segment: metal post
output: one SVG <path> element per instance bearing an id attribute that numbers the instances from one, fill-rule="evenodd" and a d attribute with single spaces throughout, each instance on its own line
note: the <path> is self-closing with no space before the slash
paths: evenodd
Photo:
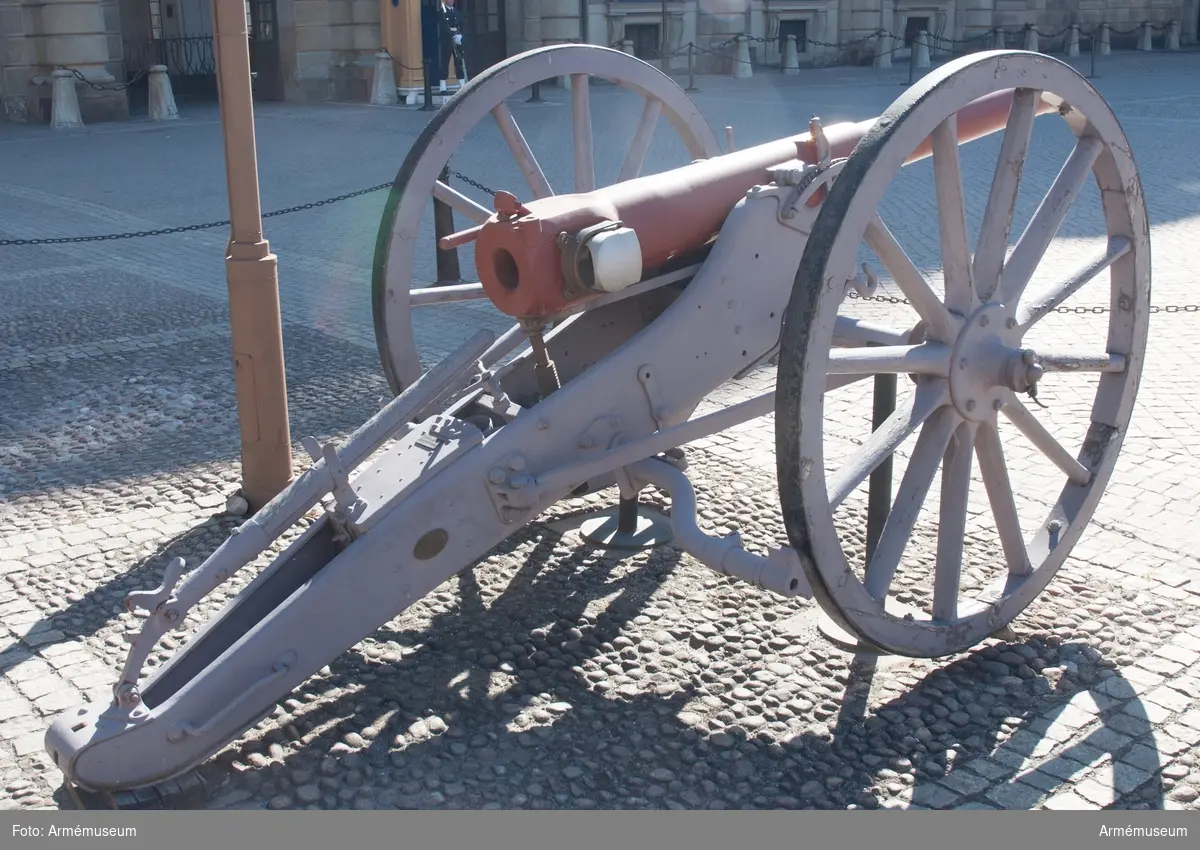
<path id="1" fill-rule="evenodd" d="M 1095 79 L 1095 69 L 1096 55 L 1098 48 L 1096 33 L 1098 28 L 1093 26 L 1089 39 L 1090 44 L 1089 48 L 1090 56 L 1090 71 L 1088 77 L 1090 79 Z"/>
<path id="2" fill-rule="evenodd" d="M 660 57 L 661 69 L 665 74 L 667 70 L 668 36 L 668 13 L 667 0 L 662 0 L 661 7 L 661 22 Z"/>
<path id="3" fill-rule="evenodd" d="M 434 197 L 434 222 L 436 253 L 437 285 L 455 284 L 462 282 L 457 247 L 443 249 L 436 243 L 441 237 L 450 235 L 455 232 L 452 207 Z M 439 176 L 439 180 L 449 186 L 450 172 L 448 163 Z"/>
<path id="4" fill-rule="evenodd" d="M 917 45 L 915 39 L 910 45 L 909 53 L 908 72 L 908 85 L 911 86 L 914 81 L 914 70 L 915 66 Z"/>
<path id="5" fill-rule="evenodd" d="M 623 497 L 619 498 L 618 513 L 618 522 L 617 531 L 621 534 L 632 534 L 637 531 L 638 519 L 638 500 L 636 496 L 628 499 Z"/>
<path id="6" fill-rule="evenodd" d="M 272 253 L 263 233 L 257 165 L 247 21 L 243 0 L 214 0 L 214 44 L 216 48 L 219 104 L 223 132 L 230 214 L 230 238 L 225 252 L 236 394 L 242 451 L 242 495 L 252 512 L 258 510 L 293 481 L 293 472 L 276 255 Z"/>
<path id="7" fill-rule="evenodd" d="M 869 565 L 890 512 L 892 497 L 893 469 L 893 456 L 888 455 L 872 473 L 869 479 L 865 565 Z M 874 377 L 874 387 L 872 425 L 874 431 L 882 426 L 895 410 L 897 389 L 897 376 L 893 374 L 879 374 Z"/>
<path id="8" fill-rule="evenodd" d="M 527 99 L 526 103 L 540 103 L 544 102 L 540 95 L 540 81 L 532 83 L 531 90 L 531 96 Z"/>
<path id="9" fill-rule="evenodd" d="M 694 54 L 694 44 L 689 41 L 688 48 L 688 85 L 685 91 L 689 92 L 695 92 L 699 90 L 695 85 Z"/>
<path id="10" fill-rule="evenodd" d="M 423 94 L 424 102 L 420 111 L 435 111 L 435 106 L 433 105 L 431 79 L 432 63 L 430 59 L 425 58 L 423 64 L 424 69 L 423 74 L 424 79 Z"/>

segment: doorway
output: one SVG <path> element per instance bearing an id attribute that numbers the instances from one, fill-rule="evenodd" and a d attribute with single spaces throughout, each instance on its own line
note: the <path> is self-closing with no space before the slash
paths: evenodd
<path id="1" fill-rule="evenodd" d="M 462 13 L 466 71 L 469 80 L 506 58 L 505 0 L 458 0 Z"/>
<path id="2" fill-rule="evenodd" d="M 247 14 L 249 25 L 249 56 L 255 97 L 267 101 L 283 101 L 283 87 L 280 66 L 279 33 L 277 23 L 277 10 L 275 0 L 246 0 Z"/>

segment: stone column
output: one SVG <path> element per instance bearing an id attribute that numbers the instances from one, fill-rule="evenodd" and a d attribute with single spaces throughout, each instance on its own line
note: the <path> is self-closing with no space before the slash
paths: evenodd
<path id="1" fill-rule="evenodd" d="M 540 0 L 524 0 L 524 24 L 523 31 L 525 43 L 524 50 L 531 50 L 542 46 L 542 34 Z"/>
<path id="2" fill-rule="evenodd" d="M 42 0 L 39 31 L 35 37 L 35 62 L 46 74 L 60 67 L 78 70 L 88 81 L 105 88 L 97 89 L 82 82 L 78 83 L 80 109 L 85 123 L 128 118 L 128 99 L 125 91 L 113 89 L 120 83 L 106 68 L 111 59 L 103 9 L 98 0 Z"/>

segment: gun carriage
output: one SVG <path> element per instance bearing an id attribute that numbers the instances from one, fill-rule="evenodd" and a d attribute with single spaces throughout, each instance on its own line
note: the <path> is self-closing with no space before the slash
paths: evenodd
<path id="1" fill-rule="evenodd" d="M 937 658 L 974 647 L 1015 619 L 1048 585 L 1084 531 L 1109 480 L 1130 420 L 1146 345 L 1150 289 L 1148 218 L 1129 143 L 1109 106 L 1086 79 L 1058 60 L 1024 51 L 991 51 L 957 59 L 925 76 L 871 122 L 811 126 L 799 135 L 726 153 L 685 91 L 653 67 L 616 50 L 566 44 L 519 55 L 474 78 L 434 116 L 403 162 L 385 210 L 377 245 L 373 303 L 380 358 L 396 397 L 339 446 L 304 440 L 313 463 L 290 487 L 236 529 L 206 561 L 190 570 L 176 558 L 158 589 L 128 594 L 127 606 L 144 614 L 108 706 L 82 706 L 55 719 L 45 746 L 70 782 L 95 792 L 135 789 L 170 780 L 203 762 L 260 720 L 310 676 L 563 499 L 616 486 L 625 506 L 649 485 L 668 494 L 677 543 L 707 567 L 786 597 L 810 597 L 859 645 L 904 656 Z M 700 530 L 682 446 L 773 413 L 778 487 L 787 539 L 761 555 Z M 574 191 L 554 194 L 505 100 L 551 76 L 570 80 Z M 924 274 L 880 215 L 881 200 L 907 164 L 930 159 L 937 215 L 927 226 L 941 259 L 940 282 Z M 447 164 L 472 126 L 492 119 L 529 185 L 496 193 L 491 211 L 444 182 Z M 592 78 L 606 79 L 642 97 L 645 105 L 615 183 L 597 187 L 589 97 Z M 144 670 L 151 649 L 203 598 L 250 564 L 314 508 L 319 517 L 165 664 Z M 1104 245 L 1047 287 L 1029 284 L 1089 176 L 1095 180 Z M 1105 300 L 1106 334 L 1088 350 L 1033 349 L 1026 339 L 1038 323 L 1099 277 Z M 1071 133 L 1071 152 L 1023 230 L 1013 239 L 1014 211 L 1035 121 L 1043 116 Z M 926 609 L 894 603 L 889 590 L 939 469 L 938 522 Z M 846 387 L 898 375 L 904 397 L 888 403 L 864 441 L 836 452 L 828 412 Z M 472 245 L 479 283 L 419 286 L 421 253 L 435 250 L 423 224 L 432 200 L 472 221 L 469 229 L 439 235 L 438 252 Z M 413 311 L 470 301 L 491 309 L 489 324 L 438 363 L 420 352 Z M 1025 403 L 1039 385 L 1067 373 L 1090 373 L 1091 388 L 1069 450 Z M 965 587 L 963 543 L 975 459 L 998 538 L 990 585 Z M 977 240 L 970 241 L 959 145 L 1002 132 Z M 1016 426 L 1045 481 L 1034 525 L 1017 510 L 1000 421 Z M 777 359 L 775 390 L 695 416 L 715 390 Z M 848 309 L 878 290 L 864 251 L 876 257 L 904 298 L 892 321 L 862 319 Z M 662 173 L 640 176 L 659 120 L 665 118 L 692 161 Z M 870 480 L 872 502 L 887 506 L 867 530 L 836 516 Z M 902 454 L 906 462 L 894 497 L 885 471 Z"/>

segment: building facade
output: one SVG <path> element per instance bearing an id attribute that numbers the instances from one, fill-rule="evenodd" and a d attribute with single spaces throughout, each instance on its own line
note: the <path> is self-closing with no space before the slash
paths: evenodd
<path id="1" fill-rule="evenodd" d="M 1120 34 L 1145 20 L 1160 25 L 1179 20 L 1182 44 L 1200 42 L 1199 0 L 649 0 L 458 0 L 464 23 L 468 77 L 510 56 L 538 46 L 574 41 L 620 47 L 650 61 L 664 61 L 670 70 L 687 70 L 689 44 L 695 45 L 694 64 L 699 73 L 730 72 L 735 54 L 728 40 L 740 33 L 751 35 L 751 61 L 778 66 L 788 36 L 795 36 L 801 65 L 870 61 L 877 47 L 870 35 L 882 29 L 908 39 L 922 28 L 934 36 L 933 49 L 1001 27 L 1014 31 L 1032 23 L 1043 33 L 1057 34 L 1074 22 L 1086 30 L 1103 22 L 1114 28 L 1113 47 L 1132 46 L 1137 36 Z M 50 120 L 51 72 L 58 67 L 74 69 L 84 123 L 122 119 L 145 108 L 146 70 L 153 64 L 167 65 L 178 100 L 216 99 L 211 0 L 0 0 L 0 120 L 42 122 Z M 367 101 L 379 50 L 386 49 L 394 60 L 398 90 L 410 103 L 418 101 L 423 87 L 422 0 L 245 0 L 256 97 L 261 100 L 310 101 Z M 1167 33 L 1156 32 L 1155 47 L 1160 47 Z"/>

